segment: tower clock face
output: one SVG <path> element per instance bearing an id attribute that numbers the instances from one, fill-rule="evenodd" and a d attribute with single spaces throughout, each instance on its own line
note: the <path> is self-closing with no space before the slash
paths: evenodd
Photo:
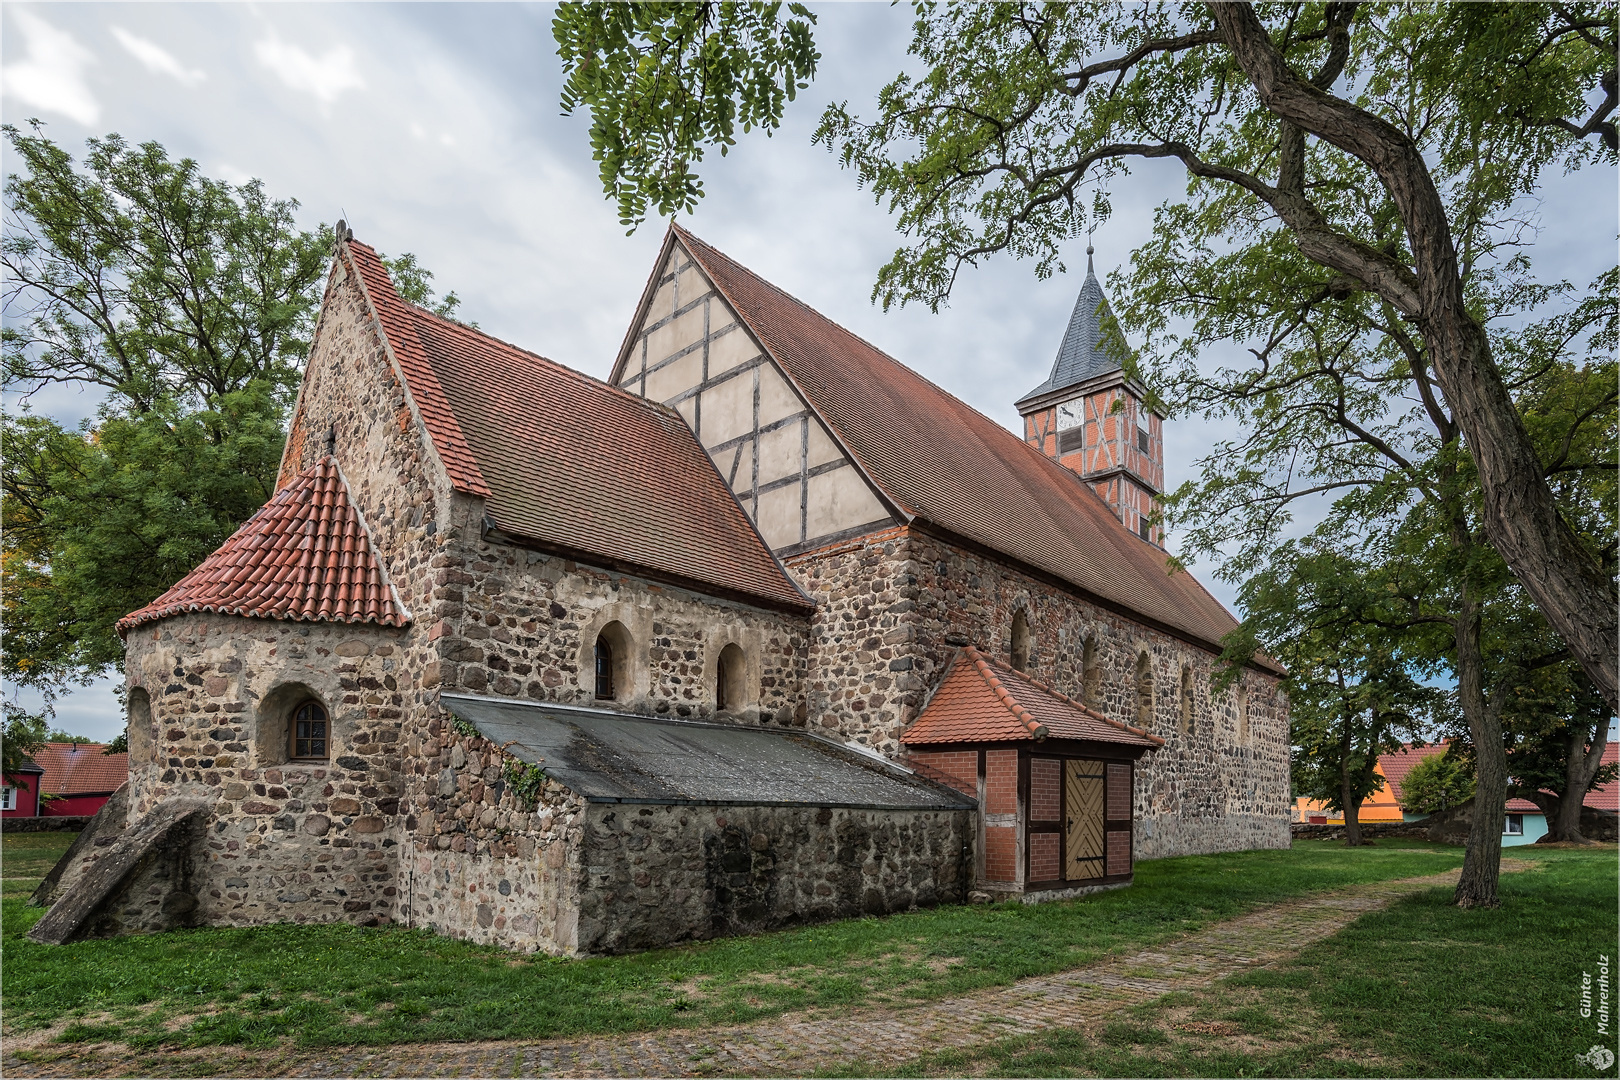
<path id="1" fill-rule="evenodd" d="M 1060 404 L 1056 407 L 1056 426 L 1059 431 L 1078 426 L 1081 422 L 1081 404 L 1077 401 Z"/>

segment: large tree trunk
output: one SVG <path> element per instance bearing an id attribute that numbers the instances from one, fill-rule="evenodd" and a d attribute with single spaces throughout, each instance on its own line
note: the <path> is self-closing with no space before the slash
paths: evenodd
<path id="1" fill-rule="evenodd" d="M 1401 214 L 1415 262 L 1412 269 L 1332 229 L 1300 194 L 1279 188 L 1273 206 L 1295 235 L 1302 253 L 1322 265 L 1346 273 L 1381 295 L 1417 325 L 1476 465 L 1483 494 L 1485 533 L 1612 708 L 1620 711 L 1620 663 L 1615 650 L 1620 631 L 1614 583 L 1561 516 L 1521 420 L 1491 355 L 1484 328 L 1469 315 L 1444 204 L 1418 148 L 1400 129 L 1344 100 L 1334 98 L 1291 69 L 1248 4 L 1212 3 L 1208 7 L 1220 33 L 1267 108 L 1281 119 L 1368 163 L 1385 185 Z"/>
<path id="2" fill-rule="evenodd" d="M 1567 759 L 1566 783 L 1554 815 L 1548 817 L 1549 842 L 1590 843 L 1581 832 L 1581 815 L 1585 795 L 1595 774 L 1601 766 L 1603 753 L 1607 745 L 1608 717 L 1598 720 L 1590 748 L 1586 746 L 1588 732 L 1584 724 L 1571 723 Z"/>
<path id="3" fill-rule="evenodd" d="M 1455 903 L 1464 908 L 1499 906 L 1498 887 L 1507 786 L 1506 758 L 1500 723 L 1500 702 L 1487 702 L 1484 687 L 1484 668 L 1480 645 L 1480 616 L 1478 602 L 1465 581 L 1456 624 L 1458 689 L 1459 701 L 1469 725 L 1476 761 L 1476 782 L 1473 811 L 1461 875 L 1455 893 Z"/>
<path id="4" fill-rule="evenodd" d="M 1352 741 L 1347 718 L 1345 731 L 1341 739 L 1340 750 L 1340 800 L 1345 819 L 1346 837 L 1346 845 L 1352 847 L 1363 845 L 1359 817 L 1360 799 L 1356 798 L 1350 765 L 1352 748 Z"/>

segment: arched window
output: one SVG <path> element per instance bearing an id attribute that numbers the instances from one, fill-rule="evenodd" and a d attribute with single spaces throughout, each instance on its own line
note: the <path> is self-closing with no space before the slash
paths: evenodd
<path id="1" fill-rule="evenodd" d="M 1082 661 L 1082 694 L 1084 703 L 1094 708 L 1100 705 L 1102 697 L 1102 669 L 1095 636 L 1086 638 L 1083 644 Z"/>
<path id="2" fill-rule="evenodd" d="M 743 650 L 736 643 L 728 643 L 721 651 L 717 660 L 715 693 L 717 710 L 722 711 L 738 709 L 745 705 L 747 696 L 745 687 L 746 663 Z"/>
<path id="3" fill-rule="evenodd" d="M 1236 694 L 1238 717 L 1238 730 L 1240 742 L 1248 743 L 1250 732 L 1248 691 L 1247 686 L 1241 684 L 1237 687 Z"/>
<path id="4" fill-rule="evenodd" d="M 127 715 L 126 738 L 130 765 L 135 766 L 146 763 L 153 759 L 153 743 L 152 720 L 148 691 L 138 687 L 130 690 L 127 701 Z"/>
<path id="5" fill-rule="evenodd" d="M 317 701 L 305 701 L 292 712 L 290 758 L 294 760 L 326 760 L 329 756 L 329 723 L 326 711 Z"/>
<path id="6" fill-rule="evenodd" d="M 628 630 L 623 623 L 615 620 L 603 627 L 597 637 L 594 648 L 594 697 L 599 700 L 622 700 L 631 689 L 629 662 L 632 650 L 632 641 Z"/>
<path id="7" fill-rule="evenodd" d="M 1139 656 L 1136 668 L 1137 698 L 1136 720 L 1138 725 L 1144 728 L 1151 727 L 1154 717 L 1154 688 L 1152 666 L 1147 654 L 1144 650 Z"/>
<path id="8" fill-rule="evenodd" d="M 1182 732 L 1191 734 L 1194 730 L 1194 706 L 1193 677 L 1189 666 L 1183 665 L 1181 670 L 1180 691 L 1180 715 Z"/>
<path id="9" fill-rule="evenodd" d="M 1015 670 L 1024 671 L 1028 668 L 1030 648 L 1028 619 L 1025 612 L 1021 607 L 1014 615 L 1012 620 L 1010 658 L 1011 665 Z"/>
<path id="10" fill-rule="evenodd" d="M 614 653 L 611 643 L 605 635 L 600 635 L 596 643 L 594 652 L 595 674 L 595 698 L 603 700 L 611 700 L 615 698 L 614 670 Z"/>

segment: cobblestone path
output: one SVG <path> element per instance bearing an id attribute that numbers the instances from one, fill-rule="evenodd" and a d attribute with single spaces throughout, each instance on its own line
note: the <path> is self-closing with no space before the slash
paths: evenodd
<path id="1" fill-rule="evenodd" d="M 861 1062 L 876 1069 L 941 1049 L 958 1048 L 1055 1027 L 1082 1027 L 1172 991 L 1201 989 L 1236 971 L 1277 962 L 1336 932 L 1358 917 L 1418 891 L 1456 882 L 1457 871 L 1368 884 L 1271 906 L 1205 928 L 1159 946 L 1085 967 L 917 1006 L 828 1015 L 785 1016 L 746 1025 L 540 1042 L 441 1043 L 252 1054 L 231 1050 L 173 1052 L 160 1058 L 91 1052 L 48 1062 L 26 1063 L 6 1053 L 3 1065 L 7 1077 L 169 1075 L 350 1077 L 561 1077 L 729 1075 L 793 1076 L 841 1063 Z"/>

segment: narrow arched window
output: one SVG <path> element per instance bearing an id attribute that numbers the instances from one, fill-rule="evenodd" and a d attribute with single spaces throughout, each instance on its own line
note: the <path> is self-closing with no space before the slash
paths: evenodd
<path id="1" fill-rule="evenodd" d="M 745 679 L 745 656 L 742 649 L 735 643 L 729 643 L 719 653 L 716 670 L 716 709 L 722 711 L 741 708 L 746 702 Z"/>
<path id="2" fill-rule="evenodd" d="M 295 709 L 292 715 L 290 757 L 296 760 L 326 760 L 329 755 L 329 723 L 326 711 L 318 702 L 307 701 Z"/>
<path id="3" fill-rule="evenodd" d="M 1180 709 L 1181 725 L 1183 732 L 1191 734 L 1194 730 L 1194 705 L 1193 678 L 1190 668 L 1184 665 L 1181 670 L 1180 693 Z"/>
<path id="4" fill-rule="evenodd" d="M 1237 693 L 1238 728 L 1240 741 L 1247 743 L 1250 736 L 1250 720 L 1248 690 L 1246 685 L 1238 685 Z"/>
<path id="5" fill-rule="evenodd" d="M 1096 639 L 1093 635 L 1084 640 L 1082 654 L 1082 694 L 1084 703 L 1094 708 L 1099 706 L 1102 696 L 1102 671 Z"/>
<path id="6" fill-rule="evenodd" d="M 142 688 L 135 688 L 129 691 L 127 713 L 126 738 L 131 768 L 146 763 L 153 757 L 153 744 L 152 719 L 148 692 Z"/>
<path id="7" fill-rule="evenodd" d="M 1011 631 L 1010 662 L 1013 668 L 1020 671 L 1027 670 L 1030 650 L 1028 619 L 1024 610 L 1020 608 L 1013 616 Z"/>
<path id="8" fill-rule="evenodd" d="M 594 696 L 601 700 L 613 700 L 615 696 L 614 675 L 614 657 L 612 645 L 605 634 L 599 636 L 596 643 L 594 655 L 595 671 L 595 687 Z"/>
<path id="9" fill-rule="evenodd" d="M 1154 691 L 1152 667 L 1147 653 L 1143 651 L 1139 656 L 1136 670 L 1137 692 L 1137 722 L 1139 726 L 1146 728 L 1151 726 L 1154 718 Z"/>

